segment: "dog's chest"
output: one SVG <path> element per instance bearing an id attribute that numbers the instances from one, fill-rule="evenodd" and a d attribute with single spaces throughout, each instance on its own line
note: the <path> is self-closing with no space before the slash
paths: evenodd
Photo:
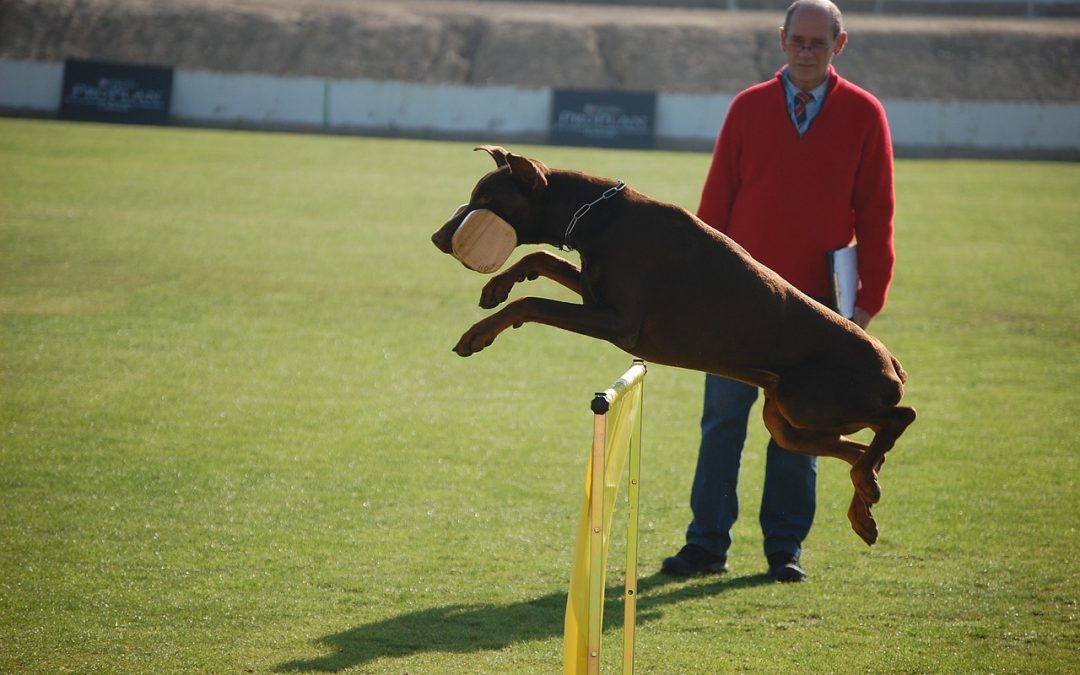
<path id="1" fill-rule="evenodd" d="M 605 260 L 603 256 L 592 255 L 587 257 L 582 253 L 581 264 L 581 293 L 583 304 L 604 306 L 609 308 L 627 310 L 627 300 L 633 305 L 639 304 L 633 298 L 644 299 L 639 297 L 641 286 L 640 280 L 641 272 L 633 263 L 623 264 Z"/>
<path id="2" fill-rule="evenodd" d="M 581 254 L 581 295 L 583 304 L 590 305 L 602 304 L 602 283 L 601 266 L 592 259 Z"/>

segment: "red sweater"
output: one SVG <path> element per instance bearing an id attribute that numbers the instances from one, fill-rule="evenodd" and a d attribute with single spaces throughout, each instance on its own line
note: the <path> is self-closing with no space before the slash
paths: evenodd
<path id="1" fill-rule="evenodd" d="M 848 245 L 854 237 L 858 242 L 860 287 L 856 304 L 873 316 L 883 309 L 896 258 L 893 242 L 894 191 L 891 141 L 884 109 L 872 95 L 839 76 L 830 65 L 828 90 L 821 108 L 801 139 L 789 117 L 781 70 L 775 78 L 744 90 L 733 100 L 718 138 L 697 216 L 739 243 L 754 257 L 808 295 L 828 298 L 830 291 L 826 252 Z"/>

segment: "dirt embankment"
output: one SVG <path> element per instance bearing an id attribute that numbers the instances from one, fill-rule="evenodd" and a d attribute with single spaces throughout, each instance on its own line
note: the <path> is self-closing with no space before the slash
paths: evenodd
<path id="1" fill-rule="evenodd" d="M 56 62 L 68 57 L 172 65 L 184 69 L 414 82 L 706 93 L 737 91 L 772 74 L 782 61 L 777 35 L 781 12 L 731 12 L 719 10 L 443 0 L 69 0 L 0 0 L 0 57 Z M 845 76 L 884 98 L 1058 102 L 1080 102 L 1080 21 L 1069 19 L 1020 19 L 885 17 L 849 13 L 845 18 L 851 40 L 836 64 Z"/>

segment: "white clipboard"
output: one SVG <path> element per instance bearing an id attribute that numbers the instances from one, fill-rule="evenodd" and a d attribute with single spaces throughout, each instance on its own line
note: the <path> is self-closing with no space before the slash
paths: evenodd
<path id="1" fill-rule="evenodd" d="M 831 251 L 827 254 L 833 301 L 839 313 L 846 318 L 851 319 L 854 315 L 856 297 L 859 283 L 858 276 L 858 268 L 857 247 L 854 243 L 849 246 Z"/>

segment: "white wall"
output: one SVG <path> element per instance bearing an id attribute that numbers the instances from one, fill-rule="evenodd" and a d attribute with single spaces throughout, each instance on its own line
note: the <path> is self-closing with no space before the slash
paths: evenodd
<path id="1" fill-rule="evenodd" d="M 362 131 L 368 129 L 392 131 L 465 134 L 520 135 L 546 131 L 550 107 L 550 91 L 543 89 L 523 89 L 508 87 L 470 87 L 450 85 L 426 85 L 392 82 L 357 81 L 331 81 L 329 87 L 328 124 L 333 128 Z"/>
<path id="2" fill-rule="evenodd" d="M 263 124 L 308 126 L 321 124 L 324 81 L 316 78 L 281 78 L 259 75 L 226 75 L 176 69 L 174 73 L 173 88 L 170 115 L 179 120 L 188 120 L 202 124 Z"/>
<path id="3" fill-rule="evenodd" d="M 332 131 L 429 136 L 470 136 L 477 140 L 521 137 L 546 138 L 552 99 L 551 88 L 484 87 L 290 77 L 214 73 L 176 69 L 171 114 L 179 124 L 316 128 Z M 1080 103 L 951 102 L 904 100 L 883 100 L 890 122 L 895 147 L 924 153 L 1037 154 L 1080 156 Z M 659 145 L 710 148 L 734 94 L 703 95 L 659 93 L 656 121 Z M 0 109 L 52 115 L 59 109 L 63 64 L 0 59 Z"/>
<path id="4" fill-rule="evenodd" d="M 0 107 L 45 112 L 55 111 L 59 109 L 63 74 L 62 64 L 0 59 Z"/>
<path id="5" fill-rule="evenodd" d="M 711 144 L 717 135 L 728 108 L 734 97 L 734 94 L 695 95 L 691 94 L 658 94 L 656 117 L 656 132 L 658 137 L 689 144 L 705 141 Z"/>
<path id="6" fill-rule="evenodd" d="M 945 146 L 986 150 L 1080 150 L 1080 104 L 995 102 L 968 103 L 955 102 L 883 100 L 895 144 L 928 148 Z"/>

